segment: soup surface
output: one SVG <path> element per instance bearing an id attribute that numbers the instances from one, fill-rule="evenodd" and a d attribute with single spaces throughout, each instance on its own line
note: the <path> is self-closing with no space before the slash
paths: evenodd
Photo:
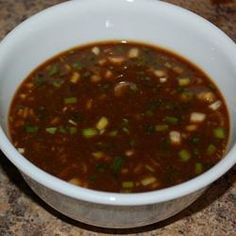
<path id="1" fill-rule="evenodd" d="M 54 57 L 40 66 L 29 75 L 20 86 L 16 93 L 11 106 L 9 116 L 9 129 L 12 140 L 19 152 L 40 168 L 56 176 L 73 184 L 97 190 L 116 192 L 140 192 L 149 191 L 175 185 L 195 177 L 208 169 L 221 159 L 227 146 L 229 131 L 229 118 L 227 108 L 220 92 L 215 85 L 201 70 L 184 59 L 168 51 L 149 45 L 131 42 L 114 42 L 92 44 L 72 49 Z"/>

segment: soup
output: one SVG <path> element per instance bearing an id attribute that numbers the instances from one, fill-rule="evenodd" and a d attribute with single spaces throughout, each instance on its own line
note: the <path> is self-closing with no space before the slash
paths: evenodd
<path id="1" fill-rule="evenodd" d="M 90 44 L 69 50 L 54 57 L 38 67 L 22 82 L 13 99 L 9 114 L 9 132 L 13 143 L 20 153 L 37 166 L 51 174 L 71 183 L 84 187 L 97 190 L 115 192 L 139 192 L 150 191 L 175 185 L 191 179 L 212 167 L 224 156 L 229 136 L 229 117 L 226 105 L 220 92 L 216 86 L 203 71 L 185 59 L 169 51 L 153 46 L 135 42 L 117 41 Z"/>

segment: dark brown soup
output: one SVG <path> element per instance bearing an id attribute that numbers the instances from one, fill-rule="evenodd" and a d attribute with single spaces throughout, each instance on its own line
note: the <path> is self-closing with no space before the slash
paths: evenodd
<path id="1" fill-rule="evenodd" d="M 149 45 L 130 42 L 126 43 L 118 42 L 104 42 L 79 47 L 65 52 L 51 59 L 40 66 L 30 74 L 18 89 L 13 100 L 9 115 L 9 128 L 12 141 L 18 150 L 33 163 L 44 170 L 68 182 L 88 188 L 105 191 L 118 192 L 141 192 L 159 189 L 178 184 L 194 177 L 207 170 L 221 159 L 226 149 L 229 135 L 229 116 L 223 97 L 213 82 L 198 68 L 184 59 L 168 51 Z"/>

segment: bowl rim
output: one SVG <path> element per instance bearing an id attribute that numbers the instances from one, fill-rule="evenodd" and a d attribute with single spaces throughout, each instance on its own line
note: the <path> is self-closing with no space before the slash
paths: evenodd
<path id="1" fill-rule="evenodd" d="M 203 189 L 220 177 L 232 167 L 236 162 L 236 161 L 233 157 L 236 153 L 236 145 L 234 144 L 230 151 L 226 155 L 226 156 L 210 169 L 202 174 L 181 184 L 159 190 L 141 193 L 118 193 L 97 191 L 88 189 L 70 184 L 42 170 L 33 164 L 20 154 L 11 143 L 0 125 L 0 147 L 2 151 L 11 162 L 22 172 L 33 180 L 46 187 L 61 194 L 80 200 L 97 204 L 124 206 L 134 206 L 152 204 L 176 199 L 197 191 Z M 190 11 L 175 5 L 161 1 L 151 0 L 120 0 L 115 3 L 126 2 L 134 4 L 137 2 L 140 4 L 156 4 L 156 7 L 167 7 L 176 13 L 181 14 L 192 20 L 197 21 L 210 32 L 215 34 L 219 38 L 225 42 L 224 48 L 235 59 L 235 68 L 236 66 L 236 50 L 235 43 L 223 32 L 211 23 L 200 16 Z M 99 1 L 100 7 L 103 3 L 107 5 L 109 0 L 82 0 L 80 1 L 69 1 L 58 4 L 48 8 L 32 16 L 20 24 L 5 37 L 0 44 L 0 52 L 5 50 L 8 41 L 14 38 L 14 35 L 19 31 L 25 30 L 30 22 L 36 20 L 45 14 L 50 14 L 57 10 L 66 6 L 77 4 L 86 4 L 86 2 Z"/>

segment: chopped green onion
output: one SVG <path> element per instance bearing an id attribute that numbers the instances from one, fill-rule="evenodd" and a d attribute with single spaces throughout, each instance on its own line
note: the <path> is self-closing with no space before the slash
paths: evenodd
<path id="1" fill-rule="evenodd" d="M 165 125 L 157 125 L 155 126 L 155 130 L 159 132 L 168 130 L 169 126 L 164 124 Z"/>
<path id="2" fill-rule="evenodd" d="M 67 104 L 73 104 L 77 103 L 77 98 L 75 97 L 66 97 L 68 98 L 64 98 L 64 103 Z"/>
<path id="3" fill-rule="evenodd" d="M 216 149 L 216 147 L 212 144 L 210 144 L 207 149 L 207 155 L 213 155 L 211 154 L 215 153 Z"/>
<path id="4" fill-rule="evenodd" d="M 189 151 L 185 149 L 182 149 L 181 152 L 180 150 L 178 154 L 181 160 L 181 161 L 185 162 L 189 160 L 191 157 L 191 155 Z"/>
<path id="5" fill-rule="evenodd" d="M 77 127 L 69 127 L 69 133 L 72 134 L 72 135 L 77 133 Z"/>
<path id="6" fill-rule="evenodd" d="M 100 118 L 96 125 L 96 127 L 98 130 L 102 130 L 106 128 L 109 123 L 108 119 L 104 116 Z"/>
<path id="7" fill-rule="evenodd" d="M 75 69 L 80 70 L 82 67 L 81 62 L 77 61 L 78 62 L 73 63 L 72 67 Z"/>
<path id="8" fill-rule="evenodd" d="M 63 127 L 59 127 L 58 130 L 59 132 L 65 134 L 66 133 L 66 129 Z"/>
<path id="9" fill-rule="evenodd" d="M 46 127 L 46 132 L 50 133 L 51 134 L 55 134 L 57 130 L 57 127 L 48 127 L 47 129 Z"/>
<path id="10" fill-rule="evenodd" d="M 169 116 L 168 115 L 165 119 L 166 122 L 170 124 L 174 124 L 173 125 L 177 124 L 179 120 L 178 119 L 177 117 Z"/>
<path id="11" fill-rule="evenodd" d="M 117 156 L 113 161 L 111 168 L 114 174 L 118 174 L 120 171 L 124 163 L 124 158 L 119 156 Z"/>
<path id="12" fill-rule="evenodd" d="M 46 78 L 42 76 L 38 75 L 35 77 L 33 77 L 33 82 L 35 86 L 41 86 L 46 83 Z"/>
<path id="13" fill-rule="evenodd" d="M 86 138 L 91 138 L 97 135 L 98 133 L 98 131 L 96 129 L 92 128 L 87 128 L 82 130 L 82 135 Z"/>
<path id="14" fill-rule="evenodd" d="M 126 181 L 122 182 L 122 187 L 125 188 L 133 188 L 134 186 L 134 182 L 130 181 Z"/>
<path id="15" fill-rule="evenodd" d="M 203 169 L 202 163 L 197 162 L 196 164 L 195 162 L 195 174 L 199 174 L 202 173 Z"/>
<path id="16" fill-rule="evenodd" d="M 53 81 L 52 85 L 56 88 L 60 88 L 63 83 L 63 81 L 57 80 L 55 81 Z"/>
<path id="17" fill-rule="evenodd" d="M 55 64 L 55 65 L 50 66 L 48 70 L 49 77 L 50 76 L 52 76 L 58 73 L 59 70 L 58 65 Z"/>
<path id="18" fill-rule="evenodd" d="M 109 134 L 107 134 L 111 137 L 113 137 L 117 136 L 118 132 L 117 130 L 112 130 L 114 131 L 109 132 Z"/>
<path id="19" fill-rule="evenodd" d="M 218 128 L 213 129 L 214 138 L 215 137 L 219 139 L 224 139 L 225 137 L 225 133 L 223 128 L 220 127 Z"/>
<path id="20" fill-rule="evenodd" d="M 94 152 L 93 151 L 92 156 L 96 158 L 94 159 L 99 159 L 103 157 L 104 155 L 104 153 L 100 151 L 96 151 L 98 152 Z"/>
<path id="21" fill-rule="evenodd" d="M 179 78 L 178 81 L 179 86 L 186 86 L 190 84 L 190 79 L 188 78 Z"/>
<path id="22" fill-rule="evenodd" d="M 25 129 L 26 132 L 29 133 L 36 133 L 38 131 L 39 127 L 35 126 L 26 126 Z"/>
<path id="23" fill-rule="evenodd" d="M 151 134 L 155 133 L 156 130 L 154 125 L 147 124 L 144 126 L 145 132 L 145 133 L 150 135 Z"/>
<path id="24" fill-rule="evenodd" d="M 200 142 L 200 138 L 198 137 L 193 137 L 192 136 L 191 141 L 192 144 L 196 144 Z"/>

